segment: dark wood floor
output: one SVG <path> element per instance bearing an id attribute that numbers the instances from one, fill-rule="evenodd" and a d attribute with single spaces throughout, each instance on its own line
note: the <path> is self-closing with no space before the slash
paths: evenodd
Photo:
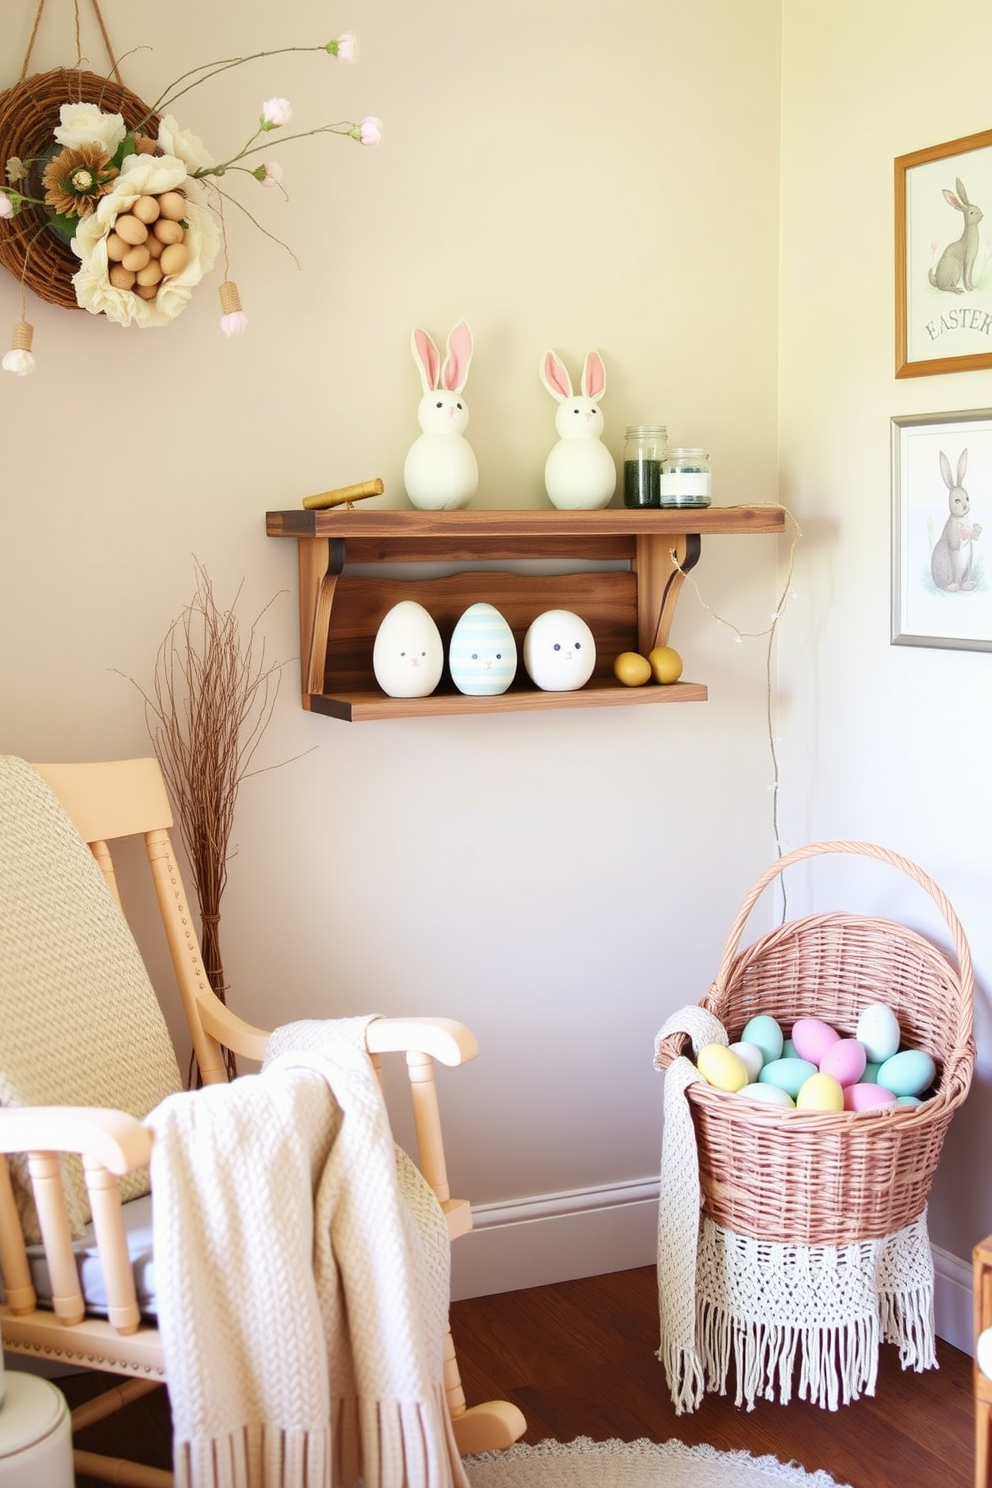
<path id="1" fill-rule="evenodd" d="M 576 1437 L 669 1440 L 768 1454 L 811 1470 L 824 1469 L 851 1488 L 973 1488 L 973 1425 L 970 1358 L 945 1344 L 938 1344 L 940 1369 L 917 1374 L 901 1372 L 895 1348 L 883 1347 L 876 1395 L 832 1413 L 796 1401 L 787 1406 L 762 1403 L 751 1413 L 737 1410 L 730 1399 L 710 1395 L 696 1413 L 676 1417 L 668 1396 L 663 1367 L 655 1357 L 658 1327 L 654 1269 L 650 1267 L 456 1303 L 452 1309 L 452 1326 L 468 1403 L 502 1397 L 518 1403 L 528 1420 L 527 1442 Z M 168 1405 L 160 1393 L 84 1433 L 80 1445 L 165 1466 L 169 1463 Z M 93 1390 L 89 1376 L 60 1382 L 73 1403 Z M 89 1481 L 79 1478 L 77 1488 L 93 1488 Z"/>

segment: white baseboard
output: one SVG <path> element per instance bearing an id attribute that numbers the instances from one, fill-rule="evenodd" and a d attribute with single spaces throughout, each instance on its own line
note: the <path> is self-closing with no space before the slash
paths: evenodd
<path id="1" fill-rule="evenodd" d="M 452 1250 L 452 1300 L 492 1294 L 653 1264 L 656 1252 L 658 1180 L 652 1179 L 571 1191 L 502 1203 L 473 1206 L 474 1230 L 456 1242 Z"/>
<path id="2" fill-rule="evenodd" d="M 474 1231 L 457 1241 L 452 1250 L 452 1297 L 455 1301 L 655 1264 L 656 1257 L 658 1180 L 653 1178 L 473 1207 Z M 967 1354 L 972 1354 L 972 1266 L 934 1245 L 936 1331 L 939 1337 Z"/>
<path id="3" fill-rule="evenodd" d="M 969 1261 L 965 1261 L 934 1245 L 932 1249 L 935 1273 L 935 1327 L 938 1336 L 970 1356 L 974 1354 L 973 1266 Z"/>

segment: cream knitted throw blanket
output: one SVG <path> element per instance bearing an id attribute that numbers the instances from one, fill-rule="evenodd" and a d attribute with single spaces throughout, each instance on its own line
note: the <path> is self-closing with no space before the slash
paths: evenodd
<path id="1" fill-rule="evenodd" d="M 736 1405 L 752 1409 L 758 1397 L 789 1403 L 797 1368 L 799 1397 L 831 1410 L 874 1392 L 880 1340 L 898 1344 L 901 1366 L 919 1371 L 937 1366 L 933 1309 L 933 1265 L 925 1212 L 901 1229 L 883 1237 L 837 1246 L 772 1243 L 733 1233 L 703 1213 L 695 1135 L 686 1089 L 699 1075 L 692 1060 L 681 1055 L 666 1069 L 657 1253 L 661 1358 L 677 1415 L 698 1408 L 707 1389 L 725 1395 L 731 1364 L 736 1378 Z M 704 1044 L 729 1042 L 724 1026 L 702 1007 L 690 1006 L 670 1017 L 657 1035 L 656 1046 L 675 1032 L 688 1033 L 696 1054 Z"/>
<path id="2" fill-rule="evenodd" d="M 153 1145 L 154 1234 L 159 1313 L 173 1415 L 176 1488 L 390 1488 L 465 1488 L 466 1481 L 450 1426 L 442 1381 L 449 1294 L 449 1244 L 441 1208 L 413 1164 L 395 1149 L 381 1092 L 363 1043 L 367 1018 L 283 1028 L 261 1073 L 171 1097 L 149 1114 Z"/>

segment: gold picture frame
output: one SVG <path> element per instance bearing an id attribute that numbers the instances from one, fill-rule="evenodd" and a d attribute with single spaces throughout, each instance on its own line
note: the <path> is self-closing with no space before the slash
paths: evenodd
<path id="1" fill-rule="evenodd" d="M 895 276 L 896 378 L 992 368 L 992 129 L 896 157 L 895 163 Z"/>

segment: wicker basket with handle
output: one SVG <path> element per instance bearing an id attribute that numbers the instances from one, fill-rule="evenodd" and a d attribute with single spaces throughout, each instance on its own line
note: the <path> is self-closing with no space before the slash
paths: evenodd
<path id="1" fill-rule="evenodd" d="M 763 1013 L 778 1019 L 786 1034 L 799 1017 L 821 1018 L 846 1036 L 854 1036 L 859 1014 L 871 1003 L 887 1003 L 899 1019 L 903 1045 L 927 1050 L 937 1063 L 935 1090 L 921 1105 L 838 1113 L 803 1112 L 758 1104 L 694 1080 L 686 1089 L 695 1131 L 704 1211 L 726 1229 L 761 1240 L 810 1245 L 840 1245 L 887 1235 L 906 1225 L 923 1211 L 951 1117 L 968 1092 L 974 1065 L 972 960 L 960 922 L 943 892 L 916 864 L 872 843 L 827 840 L 807 845 L 781 858 L 759 877 L 745 898 L 730 930 L 716 978 L 701 1005 L 719 1019 L 734 1043 L 751 1017 Z M 933 897 L 950 930 L 957 964 L 918 933 L 890 920 L 842 912 L 820 913 L 785 922 L 743 949 L 739 945 L 750 914 L 765 888 L 790 865 L 820 854 L 847 853 L 875 858 L 904 872 Z M 681 1054 L 693 1055 L 688 1035 L 675 1034 L 659 1043 L 655 1063 L 664 1070 Z"/>

